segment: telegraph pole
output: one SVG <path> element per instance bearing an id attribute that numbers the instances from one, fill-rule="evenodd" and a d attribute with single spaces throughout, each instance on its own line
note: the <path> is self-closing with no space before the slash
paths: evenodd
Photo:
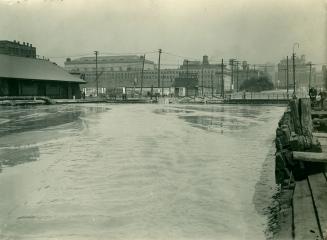
<path id="1" fill-rule="evenodd" d="M 258 74 L 256 72 L 256 65 L 254 63 L 253 68 L 255 76 L 255 79 L 258 79 Z"/>
<path id="2" fill-rule="evenodd" d="M 294 47 L 297 45 L 299 49 L 299 43 L 294 43 L 293 46 L 293 52 L 292 56 L 293 62 L 293 94 L 294 98 L 296 96 L 295 91 L 296 93 L 296 87 L 295 72 L 295 56 Z"/>
<path id="3" fill-rule="evenodd" d="M 286 76 L 286 80 L 287 94 L 287 99 L 289 96 L 289 60 L 287 55 L 286 62 L 286 74 L 287 72 Z"/>
<path id="4" fill-rule="evenodd" d="M 246 79 L 248 82 L 249 78 L 249 66 L 247 63 L 246 68 Z"/>
<path id="5" fill-rule="evenodd" d="M 162 49 L 159 49 L 158 52 L 159 52 L 158 67 L 158 91 L 160 88 L 160 63 L 161 57 Z"/>
<path id="6" fill-rule="evenodd" d="M 142 68 L 141 75 L 141 88 L 140 93 L 142 98 L 143 83 L 144 76 L 144 72 L 145 58 L 145 53 L 143 56 Z"/>
<path id="7" fill-rule="evenodd" d="M 224 62 L 222 57 L 221 64 L 221 93 L 223 100 L 224 98 Z"/>
<path id="8" fill-rule="evenodd" d="M 229 90 L 234 90 L 232 89 L 234 86 L 234 76 L 233 72 L 234 66 L 234 59 L 231 59 L 231 89 Z"/>
<path id="9" fill-rule="evenodd" d="M 186 60 L 186 79 L 187 83 L 189 83 L 188 74 L 189 76 L 189 72 L 188 65 L 189 67 L 189 62 L 190 61 Z M 189 84 L 186 84 L 186 96 L 188 96 L 188 86 L 187 85 Z"/>
<path id="10" fill-rule="evenodd" d="M 202 98 L 204 95 L 204 87 L 203 74 L 203 63 L 202 61 L 201 68 L 201 74 L 202 88 Z"/>
<path id="11" fill-rule="evenodd" d="M 213 94 L 211 94 L 213 98 L 214 92 L 213 79 L 213 74 L 211 71 L 211 92 Z"/>
<path id="12" fill-rule="evenodd" d="M 96 62 L 95 60 L 96 66 L 96 93 L 98 98 L 98 51 L 94 51 L 96 58 Z"/>
<path id="13" fill-rule="evenodd" d="M 236 65 L 236 69 L 237 67 L 236 71 L 237 69 L 236 75 L 237 73 L 236 78 L 236 92 L 240 91 L 239 90 L 239 85 L 238 87 L 239 83 L 239 71 L 238 67 L 239 63 L 237 60 Z"/>
<path id="14" fill-rule="evenodd" d="M 296 87 L 295 83 L 296 85 L 295 78 L 295 54 L 294 51 L 292 55 L 293 69 L 293 95 L 295 95 Z"/>

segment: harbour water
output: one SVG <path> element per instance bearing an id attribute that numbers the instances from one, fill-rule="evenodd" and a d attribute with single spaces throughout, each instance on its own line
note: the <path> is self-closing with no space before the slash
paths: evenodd
<path id="1" fill-rule="evenodd" d="M 25 107 L 1 107 L 0 115 L 0 239 L 189 239 L 264 239 L 270 236 L 271 213 L 269 209 L 276 191 L 274 180 L 274 146 L 275 128 L 285 108 L 277 106 L 213 105 L 122 105 L 87 104 L 73 105 Z"/>

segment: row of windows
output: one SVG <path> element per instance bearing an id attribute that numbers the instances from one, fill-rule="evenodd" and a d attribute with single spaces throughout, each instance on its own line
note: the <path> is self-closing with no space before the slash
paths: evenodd
<path id="1" fill-rule="evenodd" d="M 118 71 L 122 71 L 139 70 L 140 72 L 140 68 L 134 67 L 135 68 L 130 67 L 124 68 L 120 66 L 121 67 L 112 67 L 108 68 L 102 67 L 98 67 L 98 70 L 99 72 L 104 71 L 113 71 L 111 72 Z M 203 70 L 203 74 L 201 71 L 202 70 L 189 70 L 190 75 L 191 74 L 206 75 L 213 73 L 214 73 L 218 70 L 217 69 L 213 69 L 211 70 Z M 173 75 L 175 76 L 180 74 L 181 73 L 186 73 L 186 70 L 168 70 L 163 69 L 162 71 L 161 69 L 161 74 Z M 96 69 L 95 67 L 89 68 L 80 68 L 76 67 L 71 70 L 73 71 L 81 71 L 85 72 L 92 71 L 96 71 Z M 158 73 L 158 71 L 157 70 L 153 71 L 145 70 L 144 73 L 144 75 L 157 75 Z"/>
<path id="2" fill-rule="evenodd" d="M 106 73 L 102 75 L 99 77 L 104 78 L 114 78 L 118 79 L 131 78 L 136 78 L 140 79 L 141 78 L 141 74 L 129 73 Z M 174 79 L 180 75 L 160 75 L 160 78 L 163 79 Z M 144 75 L 144 79 L 157 79 L 158 77 L 158 75 L 154 74 L 152 75 Z M 203 76 L 203 79 L 211 79 L 211 74 L 204 74 Z M 93 78 L 95 77 L 95 73 L 89 74 L 87 72 L 86 77 Z M 200 81 L 202 78 L 200 75 L 198 78 Z M 216 79 L 217 77 L 218 76 L 213 76 L 213 79 Z M 239 77 L 241 77 L 240 75 Z"/>

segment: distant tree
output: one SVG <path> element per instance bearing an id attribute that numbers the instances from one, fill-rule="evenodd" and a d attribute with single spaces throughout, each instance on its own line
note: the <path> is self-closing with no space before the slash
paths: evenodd
<path id="1" fill-rule="evenodd" d="M 251 78 L 243 82 L 240 87 L 240 90 L 250 91 L 252 92 L 256 92 L 268 90 L 272 90 L 274 88 L 273 84 L 269 79 L 267 76 L 261 76 L 257 78 Z"/>

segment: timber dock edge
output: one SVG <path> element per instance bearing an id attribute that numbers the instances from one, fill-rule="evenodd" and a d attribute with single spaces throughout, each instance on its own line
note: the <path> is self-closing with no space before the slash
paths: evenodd
<path id="1" fill-rule="evenodd" d="M 276 183 L 280 185 L 279 214 L 279 231 L 273 235 L 275 239 L 327 239 L 327 177 L 326 173 L 327 169 L 327 133 L 319 132 L 315 134 L 314 130 L 321 130 L 321 125 L 319 125 L 324 119 L 313 121 L 312 118 L 317 118 L 317 112 L 311 112 L 311 103 L 309 98 L 302 98 L 298 99 L 292 99 L 278 124 L 275 142 L 276 146 L 275 163 L 275 175 Z M 325 111 L 321 111 L 319 116 L 326 116 Z"/>

